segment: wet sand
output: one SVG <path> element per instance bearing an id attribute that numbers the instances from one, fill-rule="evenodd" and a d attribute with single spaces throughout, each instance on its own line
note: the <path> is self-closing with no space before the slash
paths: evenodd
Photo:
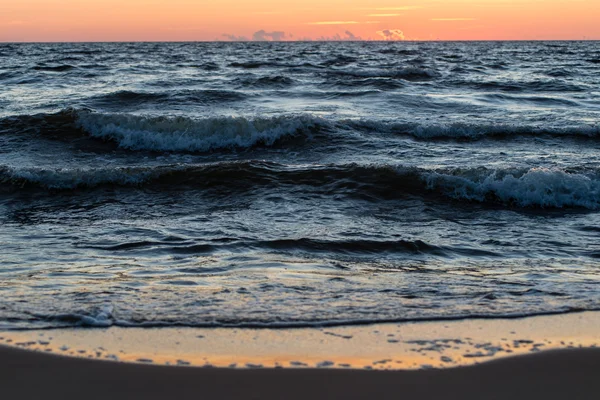
<path id="1" fill-rule="evenodd" d="M 401 399 L 565 399 L 597 399 L 600 392 L 600 349 L 577 349 L 549 351 L 506 358 L 473 366 L 439 369 L 396 371 L 376 371 L 329 369 L 247 369 L 176 367 L 123 363 L 68 357 L 0 346 L 0 381 L 3 399 L 185 399 L 189 398 L 208 399 Z"/>
<path id="2" fill-rule="evenodd" d="M 77 357 L 160 365 L 172 365 L 253 368 L 257 367 L 370 369 L 399 370 L 465 366 L 516 355 L 563 349 L 600 347 L 600 312 L 577 313 L 510 319 L 479 319 L 400 323 L 384 323 L 360 326 L 352 326 L 281 329 L 164 327 L 160 328 L 79 328 L 0 332 L 0 343 L 25 349 Z"/>
<path id="3" fill-rule="evenodd" d="M 76 328 L 40 331 L 0 331 L 0 380 L 2 399 L 245 399 L 493 399 L 597 399 L 600 395 L 600 311 L 515 319 L 447 321 L 294 329 L 186 328 Z"/>

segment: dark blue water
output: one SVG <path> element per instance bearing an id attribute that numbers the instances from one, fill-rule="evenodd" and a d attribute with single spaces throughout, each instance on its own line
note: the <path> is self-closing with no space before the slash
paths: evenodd
<path id="1" fill-rule="evenodd" d="M 0 44 L 0 328 L 33 328 L 84 325 L 268 325 L 287 326 L 535 314 L 600 308 L 600 43 L 594 42 L 400 43 L 260 43 Z"/>

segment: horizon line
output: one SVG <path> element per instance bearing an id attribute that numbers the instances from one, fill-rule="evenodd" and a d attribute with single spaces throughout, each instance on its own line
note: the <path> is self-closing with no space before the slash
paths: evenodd
<path id="1" fill-rule="evenodd" d="M 231 41 L 225 40 L 102 40 L 80 41 L 0 41 L 0 44 L 83 44 L 106 43 L 202 43 L 297 43 L 321 43 L 338 42 L 345 43 L 352 42 L 354 43 L 367 42 L 397 43 L 410 42 L 504 42 L 591 42 L 600 41 L 600 38 L 583 38 L 581 39 L 412 39 L 396 40 L 374 39 L 346 40 L 348 39 L 332 40 L 325 40 L 321 39 L 309 40 L 281 40 L 277 41 L 271 40 L 260 41 L 248 40 Z"/>

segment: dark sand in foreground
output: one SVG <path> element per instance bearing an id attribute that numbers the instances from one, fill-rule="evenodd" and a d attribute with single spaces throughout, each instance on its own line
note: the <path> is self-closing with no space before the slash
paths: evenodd
<path id="1" fill-rule="evenodd" d="M 510 357 L 474 366 L 414 371 L 371 371 L 324 369 L 237 369 L 174 367 L 132 364 L 73 358 L 0 346 L 0 385 L 3 399 L 239 399 L 481 399 L 598 399 L 600 395 L 600 349 L 577 349 L 546 351 L 535 354 Z"/>

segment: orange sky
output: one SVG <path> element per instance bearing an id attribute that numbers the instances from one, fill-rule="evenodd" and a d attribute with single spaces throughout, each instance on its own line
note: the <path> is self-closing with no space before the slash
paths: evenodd
<path id="1" fill-rule="evenodd" d="M 272 0 L 0 0 L 0 41 L 152 41 L 258 39 L 282 38 L 286 40 L 359 37 L 363 39 L 453 40 L 520 39 L 600 39 L 600 0 L 446 0 L 406 1 L 380 0 L 307 0 L 288 2 Z"/>

